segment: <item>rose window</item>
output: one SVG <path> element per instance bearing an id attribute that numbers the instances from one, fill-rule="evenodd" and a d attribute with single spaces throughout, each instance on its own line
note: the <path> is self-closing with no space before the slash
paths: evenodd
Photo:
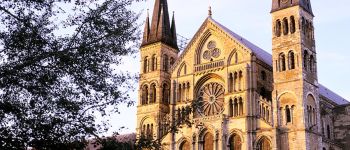
<path id="1" fill-rule="evenodd" d="M 215 83 L 207 83 L 209 84 L 205 84 L 200 90 L 198 94 L 198 112 L 202 115 L 206 116 L 217 115 L 222 113 L 224 109 L 224 88 L 221 84 Z"/>

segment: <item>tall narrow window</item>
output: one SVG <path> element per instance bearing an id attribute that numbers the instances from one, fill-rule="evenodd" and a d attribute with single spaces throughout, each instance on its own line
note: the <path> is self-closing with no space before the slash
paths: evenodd
<path id="1" fill-rule="evenodd" d="M 175 62 L 174 58 L 172 56 L 170 59 L 170 65 L 172 66 Z"/>
<path id="2" fill-rule="evenodd" d="M 266 81 L 267 76 L 265 71 L 261 71 L 261 79 L 264 81 Z"/>
<path id="3" fill-rule="evenodd" d="M 181 102 L 181 101 L 182 97 L 181 99 L 182 93 L 182 86 L 183 85 L 179 84 L 178 89 L 178 101 Z"/>
<path id="4" fill-rule="evenodd" d="M 148 87 L 146 84 L 143 88 L 142 93 L 142 103 L 143 105 L 148 104 Z"/>
<path id="5" fill-rule="evenodd" d="M 243 73 L 241 70 L 239 73 L 239 91 L 242 91 L 243 89 L 243 82 L 242 84 L 243 78 Z"/>
<path id="6" fill-rule="evenodd" d="M 314 72 L 315 68 L 315 65 L 314 67 L 315 61 L 313 55 L 310 55 L 310 57 L 309 62 L 310 60 L 309 65 L 309 70 L 312 72 Z"/>
<path id="7" fill-rule="evenodd" d="M 286 54 L 282 53 L 279 55 L 279 64 L 280 68 L 279 66 L 280 70 L 281 71 L 285 71 L 286 70 L 285 55 Z"/>
<path id="8" fill-rule="evenodd" d="M 306 35 L 306 21 L 304 17 L 302 17 L 301 26 L 302 30 L 304 35 Z"/>
<path id="9" fill-rule="evenodd" d="M 287 17 L 286 19 L 285 17 L 283 20 L 283 34 L 286 35 L 287 35 L 289 31 L 289 27 L 287 26 L 289 26 L 288 21 Z"/>
<path id="10" fill-rule="evenodd" d="M 243 107 L 244 109 L 243 104 L 243 100 L 241 97 L 239 100 L 239 114 L 240 116 L 243 115 Z"/>
<path id="11" fill-rule="evenodd" d="M 233 115 L 233 103 L 232 99 L 230 99 L 229 104 L 229 116 L 232 117 Z"/>
<path id="12" fill-rule="evenodd" d="M 151 87 L 150 101 L 150 103 L 155 103 L 156 101 L 156 85 L 154 84 L 152 84 Z"/>
<path id="13" fill-rule="evenodd" d="M 236 71 L 234 74 L 234 85 L 233 83 L 234 88 L 233 86 L 234 91 L 237 91 L 238 90 L 237 86 L 238 88 L 238 74 Z"/>
<path id="14" fill-rule="evenodd" d="M 228 83 L 229 86 L 229 92 L 233 92 L 233 75 L 231 72 L 229 75 L 229 82 L 228 80 L 229 84 Z"/>
<path id="15" fill-rule="evenodd" d="M 305 50 L 304 53 L 303 61 L 304 65 L 304 69 L 307 70 L 308 70 L 308 58 L 309 56 L 307 50 Z"/>
<path id="16" fill-rule="evenodd" d="M 182 98 L 181 101 L 185 101 L 186 99 L 186 94 L 187 96 L 186 92 L 187 92 L 186 88 L 186 84 L 184 82 L 183 85 L 182 90 L 183 90 L 181 98 Z"/>
<path id="17" fill-rule="evenodd" d="M 187 92 L 186 99 L 187 99 L 191 98 L 189 97 L 190 93 L 190 83 L 188 81 L 187 86 Z"/>
<path id="18" fill-rule="evenodd" d="M 331 126 L 327 125 L 327 138 L 330 139 L 331 138 L 331 134 L 330 127 Z"/>
<path id="19" fill-rule="evenodd" d="M 289 68 L 290 70 L 295 69 L 295 58 L 293 50 L 292 52 L 291 50 L 288 54 L 288 60 Z"/>
<path id="20" fill-rule="evenodd" d="M 164 69 L 163 67 L 164 71 L 166 71 L 167 72 L 169 68 L 168 63 L 169 65 L 169 59 L 167 55 L 164 55 L 164 59 L 163 57 L 164 61 L 163 59 L 163 65 Z"/>
<path id="21" fill-rule="evenodd" d="M 157 70 L 156 69 L 157 64 L 156 57 L 154 54 L 152 57 L 152 61 L 151 65 L 152 63 L 151 70 L 153 71 Z"/>
<path id="22" fill-rule="evenodd" d="M 281 26 L 282 28 L 281 21 L 279 20 L 276 21 L 275 32 L 275 36 L 280 37 L 281 35 Z"/>
<path id="23" fill-rule="evenodd" d="M 144 58 L 143 67 L 143 73 L 147 73 L 148 67 L 148 57 L 146 57 Z"/>
<path id="24" fill-rule="evenodd" d="M 164 83 L 162 89 L 162 100 L 163 104 L 169 104 L 169 94 L 168 89 L 169 91 L 168 85 Z"/>
<path id="25" fill-rule="evenodd" d="M 296 24 L 295 21 L 294 16 L 291 16 L 290 19 L 290 31 L 292 34 L 295 33 L 296 30 L 295 25 Z"/>
<path id="26" fill-rule="evenodd" d="M 238 101 L 236 97 L 234 100 L 234 116 L 237 117 L 238 115 Z"/>
<path id="27" fill-rule="evenodd" d="M 291 111 L 289 107 L 290 106 L 286 106 L 286 121 L 287 123 L 291 123 L 292 121 Z"/>

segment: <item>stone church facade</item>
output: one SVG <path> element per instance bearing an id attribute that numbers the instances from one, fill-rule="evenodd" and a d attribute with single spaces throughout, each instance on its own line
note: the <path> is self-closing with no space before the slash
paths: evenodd
<path id="1" fill-rule="evenodd" d="M 318 82 L 317 71 L 317 61 L 314 34 L 313 15 L 310 0 L 272 0 L 272 8 L 271 13 L 273 26 L 272 55 L 230 30 L 213 19 L 210 10 L 207 18 L 184 50 L 180 52 L 177 43 L 176 29 L 174 15 L 170 22 L 167 0 L 155 0 L 152 20 L 147 16 L 142 44 L 140 49 L 141 57 L 141 70 L 139 82 L 139 99 L 137 109 L 137 136 L 144 134 L 161 140 L 164 149 L 179 150 L 319 150 L 345 150 L 350 147 L 350 103 Z M 166 126 L 181 118 L 182 111 L 195 101 L 199 105 L 189 117 L 193 125 L 183 125 L 177 133 L 167 133 Z"/>

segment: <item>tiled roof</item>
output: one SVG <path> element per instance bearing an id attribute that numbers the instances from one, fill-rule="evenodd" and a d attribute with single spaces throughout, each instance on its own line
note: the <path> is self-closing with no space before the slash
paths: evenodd
<path id="1" fill-rule="evenodd" d="M 267 52 L 264 50 L 255 45 L 241 36 L 235 33 L 229 29 L 219 23 L 210 17 L 209 16 L 209 20 L 210 20 L 217 25 L 223 30 L 227 33 L 231 35 L 231 37 L 238 41 L 242 42 L 240 43 L 247 47 L 251 50 L 253 51 L 253 52 L 259 60 L 260 60 L 271 66 L 272 66 L 272 55 Z"/>
<path id="2" fill-rule="evenodd" d="M 208 19 L 218 26 L 233 38 L 236 40 L 242 42 L 240 43 L 247 47 L 255 54 L 258 59 L 262 61 L 271 66 L 272 66 L 272 55 L 269 53 L 250 42 L 241 36 L 235 33 L 226 27 L 222 25 L 210 17 Z M 350 102 L 340 96 L 334 92 L 330 90 L 324 86 L 320 84 L 319 89 L 320 94 L 325 97 L 339 105 L 347 104 Z"/>
<path id="3" fill-rule="evenodd" d="M 330 100 L 331 100 L 339 105 L 341 105 L 348 104 L 349 102 L 349 101 L 340 96 L 334 92 L 330 90 L 324 86 L 320 84 L 319 86 L 319 90 L 320 94 Z"/>

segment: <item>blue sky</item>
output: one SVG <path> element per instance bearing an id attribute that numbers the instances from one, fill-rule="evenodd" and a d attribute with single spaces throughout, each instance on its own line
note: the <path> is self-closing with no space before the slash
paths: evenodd
<path id="1" fill-rule="evenodd" d="M 180 0 L 168 0 L 169 9 L 170 13 L 175 10 L 176 25 L 178 34 L 191 39 L 195 33 L 208 15 L 208 5 L 212 6 L 213 18 L 233 31 L 249 40 L 270 53 L 272 44 L 271 39 L 271 18 L 270 14 L 271 4 L 271 0 Z M 315 17 L 314 21 L 317 57 L 318 61 L 318 72 L 319 82 L 350 101 L 350 89 L 348 85 L 350 84 L 350 60 L 350 49 L 348 45 L 350 42 L 350 15 L 349 11 L 350 5 L 350 0 L 338 0 L 334 1 L 324 0 L 313 0 L 311 1 Z M 112 116 L 111 128 L 110 132 L 115 131 L 123 125 L 129 128 L 125 129 L 121 133 L 127 133 L 134 132 L 136 127 L 136 106 L 128 108 L 120 106 L 121 114 L 117 114 Z M 146 16 L 147 9 L 150 9 L 150 14 L 152 14 L 154 0 L 148 0 L 134 4 L 131 9 L 141 13 L 140 23 L 143 23 Z M 137 73 L 140 69 L 139 58 L 139 54 L 136 54 L 136 58 L 131 59 L 133 63 L 124 64 L 120 69 L 126 69 L 131 72 Z M 130 93 L 133 99 L 137 101 L 137 90 Z M 141 25 L 141 30 L 144 28 Z"/>

